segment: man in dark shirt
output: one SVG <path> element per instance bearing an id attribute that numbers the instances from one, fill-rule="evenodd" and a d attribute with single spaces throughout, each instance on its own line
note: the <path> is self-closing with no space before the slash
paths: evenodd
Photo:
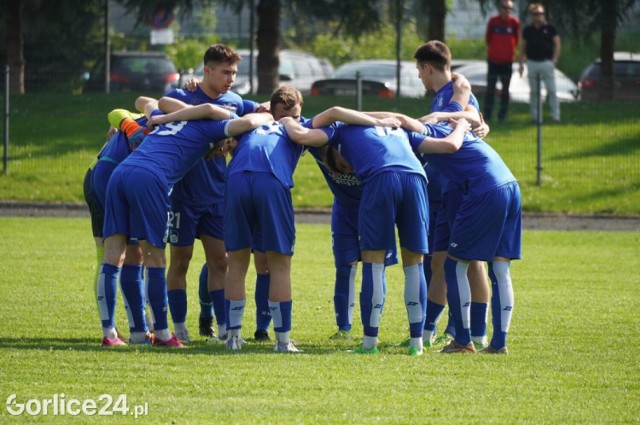
<path id="1" fill-rule="evenodd" d="M 524 69 L 523 62 L 527 58 L 527 69 L 530 88 L 530 111 L 533 122 L 542 122 L 542 116 L 538 117 L 538 105 L 540 101 L 540 92 L 538 84 L 539 79 L 543 82 L 546 89 L 551 111 L 551 115 L 554 122 L 560 122 L 560 110 L 559 101 L 556 94 L 555 67 L 560 54 L 561 46 L 560 36 L 554 26 L 545 22 L 544 7 L 541 3 L 533 3 L 528 6 L 532 23 L 524 28 L 520 50 L 519 67 L 519 72 L 522 77 Z"/>

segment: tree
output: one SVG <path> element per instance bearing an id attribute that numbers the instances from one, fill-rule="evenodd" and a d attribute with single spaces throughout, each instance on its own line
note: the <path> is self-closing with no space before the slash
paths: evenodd
<path id="1" fill-rule="evenodd" d="M 23 41 L 22 22 L 23 4 L 22 0 L 5 0 L 5 51 L 7 64 L 9 65 L 10 79 L 10 93 L 24 94 L 24 70 L 25 62 L 23 52 Z"/>

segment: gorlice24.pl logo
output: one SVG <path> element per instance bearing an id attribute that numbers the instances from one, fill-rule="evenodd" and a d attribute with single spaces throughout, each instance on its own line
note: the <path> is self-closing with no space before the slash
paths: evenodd
<path id="1" fill-rule="evenodd" d="M 127 415 L 135 418 L 148 415 L 148 402 L 146 402 L 129 406 L 127 394 L 120 394 L 113 396 L 109 394 L 102 394 L 94 398 L 86 398 L 82 399 L 74 398 L 67 398 L 64 393 L 59 394 L 55 394 L 50 398 L 32 398 L 25 401 L 19 400 L 15 393 L 8 396 L 6 400 L 6 409 L 9 414 L 13 416 L 25 415 L 34 416 L 76 416 L 80 415 L 91 416 L 102 416 Z"/>

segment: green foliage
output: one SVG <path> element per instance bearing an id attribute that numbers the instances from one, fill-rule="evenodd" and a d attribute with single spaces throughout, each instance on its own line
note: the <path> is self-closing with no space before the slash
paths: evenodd
<path id="1" fill-rule="evenodd" d="M 185 350 L 138 347 L 108 350 L 100 348 L 100 326 L 93 293 L 95 257 L 89 219 L 0 218 L 4 241 L 0 246 L 0 311 L 4 322 L 0 330 L 0 378 L 5 398 L 15 393 L 19 401 L 48 398 L 64 392 L 66 399 L 95 399 L 102 394 L 127 395 L 129 405 L 148 403 L 148 416 L 139 419 L 145 423 L 333 424 L 484 423 L 574 424 L 635 423 L 640 415 L 637 357 L 640 337 L 637 315 L 640 286 L 635 271 L 640 267 L 640 256 L 634 255 L 640 242 L 638 232 L 570 232 L 524 231 L 524 260 L 512 263 L 515 304 L 509 339 L 510 356 L 445 355 L 429 350 L 421 357 L 408 357 L 404 348 L 391 346 L 408 337 L 403 292 L 403 274 L 400 265 L 387 268 L 387 296 L 380 331 L 380 356 L 357 356 L 345 352 L 360 342 L 339 342 L 327 339 L 336 330 L 332 299 L 334 275 L 329 225 L 297 225 L 297 244 L 292 266 L 293 303 L 293 336 L 305 352 L 299 355 L 274 354 L 271 344 L 248 343 L 237 354 L 197 337 Z M 95 421 L 130 424 L 133 418 L 118 414 L 105 418 L 60 416 L 11 417 L 3 410 L 4 423 L 37 421 L 58 424 Z M 188 276 L 188 327 L 197 334 L 198 303 L 197 288 L 199 266 L 205 259 L 198 245 Z M 255 274 L 251 266 L 247 280 L 247 302 L 243 332 L 248 339 L 252 336 L 254 322 L 253 295 Z M 126 333 L 127 323 L 122 301 L 118 294 L 117 323 Z M 362 328 L 356 312 L 353 333 L 361 336 Z"/>
<path id="2" fill-rule="evenodd" d="M 591 213 L 640 214 L 640 205 L 637 200 L 640 195 L 640 129 L 636 124 L 640 111 L 638 102 L 595 102 L 562 105 L 563 124 L 545 125 L 542 131 L 542 182 L 537 186 L 536 161 L 536 127 L 530 125 L 527 104 L 512 104 L 508 122 L 502 125 L 494 124 L 487 140 L 501 155 L 519 180 L 523 194 L 524 211 Z M 103 144 L 107 127 L 106 114 L 112 109 L 119 107 L 132 108 L 137 94 L 159 97 L 163 93 L 113 93 L 109 95 L 92 93 L 81 95 L 27 95 L 11 98 L 9 175 L 0 175 L 0 191 L 3 199 L 57 202 L 82 202 L 82 183 L 87 167 Z M 315 163 L 306 155 L 301 160 L 294 178 L 293 200 L 296 207 L 329 207 L 333 199 Z M 415 117 L 425 115 L 431 99 L 382 99 L 365 97 L 362 106 L 364 110 L 393 110 Z M 325 97 L 307 96 L 303 115 L 310 117 L 331 106 L 355 107 L 355 99 L 347 97 Z M 252 99 L 260 102 L 268 100 L 263 96 Z"/>
<path id="3" fill-rule="evenodd" d="M 208 44 L 200 39 L 183 39 L 171 45 L 165 46 L 165 51 L 171 58 L 178 69 L 183 70 L 193 68 L 203 62 L 203 56 L 206 49 L 209 45 L 218 42 L 217 37 L 213 36 Z"/>

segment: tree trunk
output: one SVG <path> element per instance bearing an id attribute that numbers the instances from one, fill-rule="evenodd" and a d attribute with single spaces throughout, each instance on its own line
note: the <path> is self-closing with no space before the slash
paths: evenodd
<path id="1" fill-rule="evenodd" d="M 25 94 L 24 83 L 24 74 L 25 62 L 23 54 L 22 17 L 23 4 L 21 0 L 5 0 L 5 43 L 6 61 L 9 66 L 10 76 L 10 93 L 17 94 Z"/>
<path id="2" fill-rule="evenodd" d="M 257 9 L 258 24 L 257 35 L 257 40 L 258 54 L 257 61 L 258 83 L 258 94 L 271 94 L 275 88 L 279 87 L 279 48 L 281 35 L 280 31 L 281 13 L 281 4 L 280 0 L 260 0 Z"/>
<path id="3" fill-rule="evenodd" d="M 445 42 L 445 22 L 447 10 L 446 4 L 446 0 L 428 0 L 429 7 L 429 25 L 428 36 L 429 40 L 437 40 Z"/>
<path id="4" fill-rule="evenodd" d="M 617 26 L 616 17 L 616 10 L 618 2 L 602 0 L 602 18 L 601 29 L 600 52 L 602 77 L 598 95 L 600 100 L 612 100 L 614 96 L 614 78 L 613 73 L 614 61 L 613 57 L 615 48 L 616 26 Z"/>

